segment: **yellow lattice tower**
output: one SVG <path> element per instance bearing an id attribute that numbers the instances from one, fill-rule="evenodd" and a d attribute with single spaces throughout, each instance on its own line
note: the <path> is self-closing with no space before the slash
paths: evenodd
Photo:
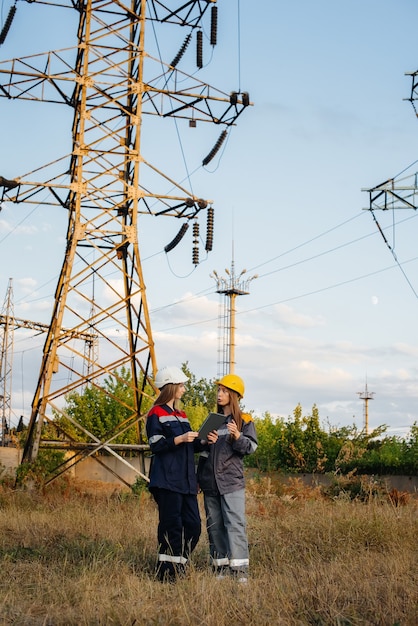
<path id="1" fill-rule="evenodd" d="M 94 0 L 78 1 L 64 0 L 56 6 L 75 11 L 78 16 L 77 42 L 74 48 L 0 62 L 0 96 L 15 99 L 63 104 L 73 109 L 72 153 L 43 167 L 11 179 L 0 177 L 1 198 L 3 202 L 46 204 L 68 210 L 67 245 L 55 293 L 54 304 L 32 407 L 23 461 L 35 460 L 42 441 L 45 423 L 53 421 L 55 416 L 65 416 L 89 443 L 59 471 L 65 471 L 86 456 L 104 450 L 129 464 L 112 443 L 132 426 L 138 430 L 138 449 L 142 446 L 141 431 L 144 399 L 153 394 L 152 379 L 157 367 L 138 241 L 138 215 L 169 216 L 183 220 L 180 232 L 203 211 L 211 207 L 211 201 L 197 196 L 182 185 L 175 182 L 146 159 L 141 150 L 141 130 L 145 115 L 182 118 L 193 127 L 198 122 L 209 122 L 225 127 L 213 149 L 203 161 L 203 166 L 211 160 L 225 138 L 227 130 L 250 103 L 247 93 L 234 92 L 226 94 L 177 69 L 192 33 L 197 33 L 197 66 L 202 67 L 202 20 L 211 18 L 211 45 L 215 44 L 216 0 L 192 0 L 180 3 L 151 0 Z M 64 412 L 64 398 L 71 392 L 80 392 L 88 384 L 105 391 L 104 381 L 109 375 L 116 376 L 123 367 L 131 373 L 134 407 L 120 406 L 123 418 L 117 428 L 100 439 Z M 145 47 L 146 24 L 151 20 L 156 25 L 180 26 L 190 31 L 176 58 L 168 64 L 147 55 Z M 171 190 L 169 194 L 153 191 L 143 181 L 145 172 L 151 172 L 150 179 Z M 79 337 L 93 332 L 98 344 L 94 351 L 84 350 Z M 192 262 L 199 262 L 195 249 Z M 62 435 L 71 439 L 71 432 Z"/>

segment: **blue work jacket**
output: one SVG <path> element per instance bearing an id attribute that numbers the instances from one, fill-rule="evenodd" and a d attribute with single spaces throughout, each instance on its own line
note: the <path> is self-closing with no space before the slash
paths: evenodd
<path id="1" fill-rule="evenodd" d="M 197 494 L 197 484 L 195 468 L 195 453 L 207 449 L 208 446 L 197 439 L 193 442 L 175 445 L 174 438 L 184 433 L 192 430 L 185 412 L 172 409 L 167 405 L 160 405 L 151 408 L 146 420 L 146 430 L 150 447 L 152 452 L 149 489 L 161 488 L 184 494 Z"/>

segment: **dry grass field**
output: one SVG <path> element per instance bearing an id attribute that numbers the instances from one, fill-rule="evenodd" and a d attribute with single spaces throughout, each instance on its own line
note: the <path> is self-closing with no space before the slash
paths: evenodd
<path id="1" fill-rule="evenodd" d="M 147 492 L 136 496 L 90 485 L 50 488 L 43 494 L 1 488 L 0 497 L 1 572 L 0 623 L 26 626 L 101 625 L 221 626 L 260 625 L 416 626 L 418 622 L 418 501 L 413 497 L 394 497 L 372 494 L 364 501 L 352 500 L 341 492 L 336 498 L 325 497 L 316 489 L 307 488 L 297 481 L 285 489 L 277 489 L 269 478 L 248 481 L 247 502 L 251 563 L 251 579 L 248 585 L 238 585 L 231 579 L 216 581 L 209 570 L 205 531 L 195 552 L 188 576 L 175 584 L 159 583 L 153 576 L 157 550 L 156 537 L 157 510 Z"/>

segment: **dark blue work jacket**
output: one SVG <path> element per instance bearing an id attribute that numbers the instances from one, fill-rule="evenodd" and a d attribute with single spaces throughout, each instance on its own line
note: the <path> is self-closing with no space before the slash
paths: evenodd
<path id="1" fill-rule="evenodd" d="M 203 444 L 197 439 L 193 442 L 175 445 L 174 438 L 186 432 L 191 431 L 191 426 L 185 413 L 171 408 L 167 405 L 160 405 L 151 408 L 147 418 L 146 427 L 148 439 L 152 454 L 149 489 L 161 488 L 184 494 L 197 494 L 197 485 L 194 453 L 207 449 L 207 444 Z"/>

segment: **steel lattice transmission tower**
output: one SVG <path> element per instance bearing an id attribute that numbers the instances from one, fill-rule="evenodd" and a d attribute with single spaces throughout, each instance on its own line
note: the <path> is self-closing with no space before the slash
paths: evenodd
<path id="1" fill-rule="evenodd" d="M 11 405 L 12 383 L 13 359 L 14 329 L 13 289 L 12 284 L 12 279 L 10 278 L 0 318 L 5 318 L 5 323 L 0 325 L 1 350 L 0 373 L 0 396 L 1 418 L 1 445 L 4 446 L 8 444 L 9 431 L 11 424 Z"/>
<path id="2" fill-rule="evenodd" d="M 374 187 L 361 190 L 367 192 L 369 196 L 369 206 L 365 209 L 370 212 L 377 228 L 382 237 L 384 242 L 401 269 L 394 247 L 389 241 L 385 234 L 384 230 L 376 216 L 376 212 L 386 213 L 391 211 L 418 210 L 418 173 L 415 168 L 415 163 L 410 167 L 405 169 L 401 174 L 389 179 Z M 368 387 L 366 383 L 364 392 L 358 392 L 359 398 L 364 401 L 364 430 L 367 435 L 369 429 L 368 402 L 373 399 L 374 392 L 368 392 Z M 412 80 L 410 97 L 406 99 L 411 103 L 415 113 L 418 116 L 415 103 L 418 99 L 418 72 L 406 74 L 411 76 Z M 392 222 L 391 231 L 393 231 L 394 225 Z"/>
<path id="3" fill-rule="evenodd" d="M 400 174 L 383 182 L 375 187 L 364 189 L 369 195 L 369 206 L 366 210 L 370 211 L 377 226 L 387 246 L 394 253 L 385 236 L 374 214 L 375 211 L 383 211 L 411 209 L 416 211 L 418 208 L 418 174 L 415 163 L 409 168 L 407 168 Z M 412 78 L 410 97 L 405 99 L 410 102 L 414 110 L 416 116 L 418 117 L 417 109 L 415 104 L 418 99 L 418 71 L 406 74 Z"/>
<path id="4" fill-rule="evenodd" d="M 369 205 L 365 210 L 370 211 L 374 221 L 386 245 L 397 263 L 398 261 L 394 248 L 388 240 L 384 233 L 384 229 L 380 224 L 375 213 L 380 211 L 384 213 L 397 210 L 412 210 L 416 211 L 418 208 L 418 173 L 415 162 L 409 167 L 405 169 L 398 175 L 374 187 L 361 190 L 367 192 L 369 196 Z M 411 76 L 412 80 L 410 97 L 405 99 L 411 103 L 416 116 L 418 116 L 417 109 L 415 104 L 418 99 L 418 71 L 405 74 Z"/>
<path id="5" fill-rule="evenodd" d="M 171 216 L 183 220 L 182 228 L 211 205 L 211 201 L 196 195 L 148 162 L 141 149 L 141 133 L 145 115 L 182 118 L 194 126 L 199 122 L 211 122 L 223 128 L 221 136 L 202 164 L 208 163 L 223 142 L 227 130 L 250 103 L 247 93 L 224 93 L 177 69 L 192 34 L 197 33 L 197 66 L 201 67 L 202 28 L 205 19 L 216 23 L 215 0 L 193 0 L 160 2 L 156 0 L 63 0 L 55 6 L 74 11 L 78 18 L 77 42 L 74 48 L 0 62 L 0 95 L 6 98 L 63 104 L 73 110 L 71 153 L 33 172 L 12 179 L 0 177 L 1 201 L 44 204 L 68 210 L 67 245 L 56 289 L 53 309 L 34 397 L 23 459 L 28 462 L 36 458 L 41 443 L 44 423 L 53 421 L 55 415 L 66 417 L 89 442 L 88 448 L 74 456 L 62 471 L 83 458 L 102 449 L 120 458 L 114 441 L 128 429 L 136 428 L 140 447 L 144 398 L 153 394 L 152 379 L 157 367 L 138 241 L 138 215 Z M 105 379 L 123 368 L 131 373 L 133 406 L 120 406 L 123 418 L 117 428 L 100 440 L 65 413 L 63 400 L 69 392 L 79 392 L 88 384 L 109 393 L 103 385 Z M 183 27 L 188 34 L 175 59 L 168 64 L 146 53 L 146 27 L 151 21 L 154 27 L 166 25 Z M 87 356 L 75 333 L 97 334 L 99 348 L 93 362 L 85 363 Z M 211 45 L 216 43 L 216 30 L 211 24 Z"/>

